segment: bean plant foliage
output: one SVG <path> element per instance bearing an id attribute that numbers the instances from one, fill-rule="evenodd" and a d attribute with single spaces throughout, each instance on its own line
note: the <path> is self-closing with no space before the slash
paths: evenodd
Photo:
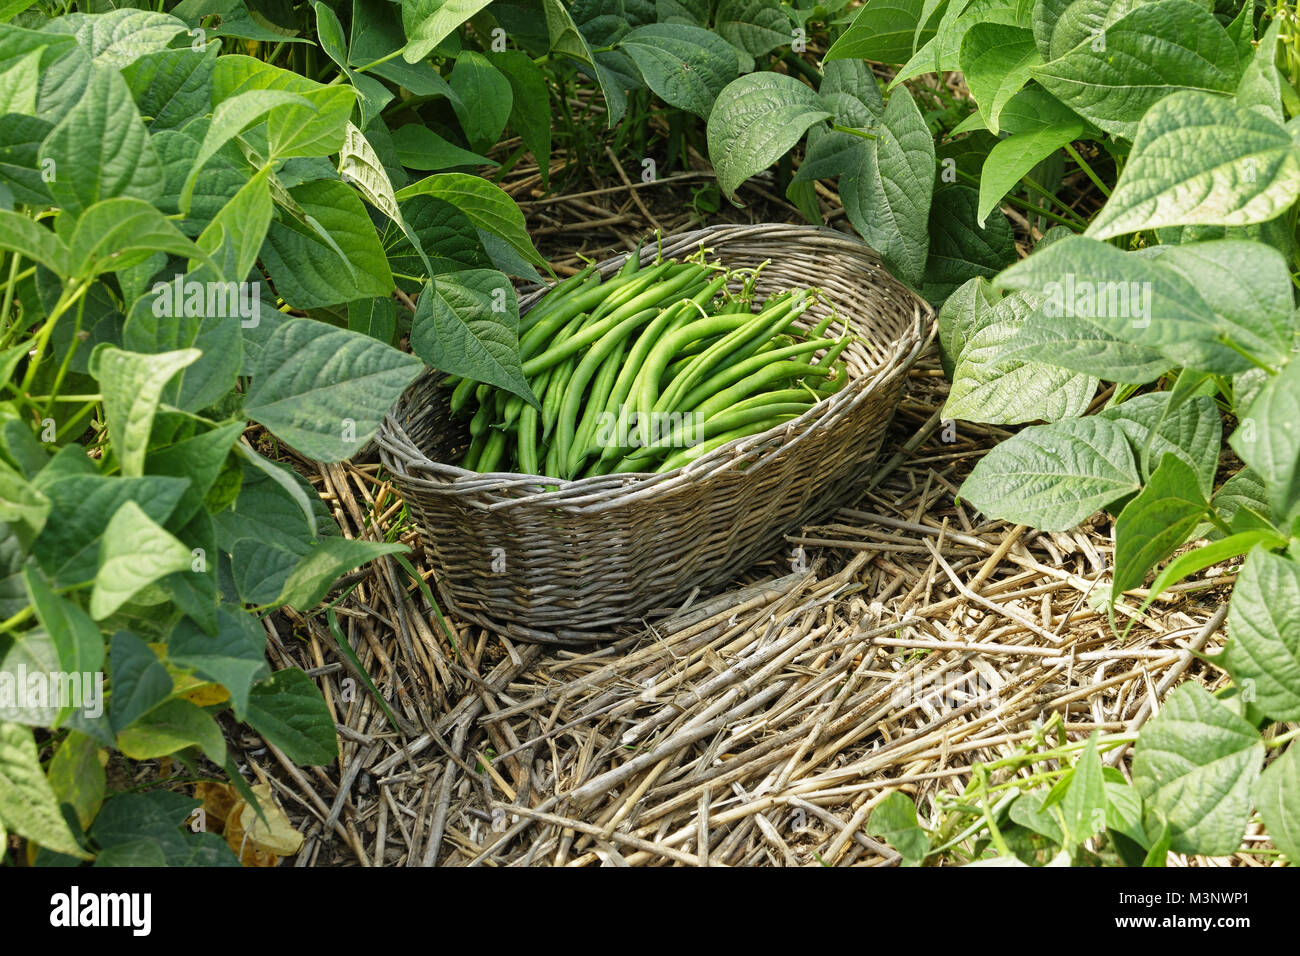
<path id="1" fill-rule="evenodd" d="M 947 817 L 927 825 L 905 794 L 890 794 L 865 824 L 912 865 L 929 861 L 1162 865 L 1169 853 L 1232 854 L 1256 817 L 1284 857 L 1300 859 L 1300 752 L 1286 723 L 1300 721 L 1300 370 L 1297 353 L 1300 37 L 1294 3 L 1225 0 L 309 0 L 0 3 L 0 626 L 0 838 L 25 837 L 33 863 L 235 865 L 223 839 L 183 825 L 197 803 L 169 788 L 114 793 L 105 763 L 166 758 L 205 778 L 216 765 L 257 806 L 226 746 L 222 722 L 244 721 L 296 764 L 337 760 L 335 726 L 312 677 L 298 669 L 269 672 L 261 617 L 281 607 L 316 611 L 342 576 L 372 559 L 407 563 L 399 543 L 343 538 L 312 486 L 243 437 L 247 428 L 323 463 L 356 455 L 403 390 L 428 366 L 536 401 L 521 368 L 514 281 L 546 278 L 520 209 L 495 181 L 528 152 L 549 189 L 553 132 L 577 129 L 567 90 L 584 83 L 598 93 L 600 123 L 616 146 L 646 142 L 646 116 L 661 112 L 678 157 L 692 144 L 709 153 L 723 197 L 775 165 L 775 185 L 810 220 L 819 221 L 818 181 L 835 181 L 848 221 L 899 278 L 938 306 L 941 357 L 952 383 L 944 417 L 1019 428 L 977 464 L 959 495 L 987 516 L 1056 531 L 1109 515 L 1115 539 L 1113 581 L 1095 596 L 1121 639 L 1158 593 L 1215 566 L 1236 570 L 1225 652 L 1208 660 L 1233 678 L 1215 694 L 1190 681 L 1172 692 L 1140 734 L 1068 739 L 1058 714 L 1012 757 L 980 767 Z M 1036 243 L 1023 259 L 1007 212 Z M 1129 775 L 1105 758 L 1132 745 Z"/>
<path id="2" fill-rule="evenodd" d="M 978 462 L 959 495 L 988 516 L 1047 530 L 1068 530 L 1106 511 L 1114 522 L 1114 578 L 1098 597 L 1121 641 L 1159 593 L 1215 565 L 1236 570 L 1225 652 L 1208 660 L 1231 675 L 1232 687 L 1215 695 L 1190 682 L 1176 689 L 1136 739 L 1118 734 L 1074 744 L 1048 727 L 1008 767 L 1059 761 L 1060 770 L 1035 773 L 1050 789 L 991 783 L 984 767 L 964 800 L 979 807 L 968 830 L 921 828 L 909 799 L 895 794 L 874 813 L 870 826 L 915 863 L 972 837 L 977 851 L 1031 864 L 1050 860 L 1162 865 L 1168 852 L 1224 856 L 1237 850 L 1253 813 L 1264 822 L 1278 852 L 1300 859 L 1300 752 L 1287 725 L 1300 717 L 1300 330 L 1295 305 L 1300 149 L 1296 144 L 1300 42 L 1294 5 L 1216 4 L 1190 1 L 867 2 L 829 48 L 820 88 L 787 77 L 744 76 L 723 90 L 708 133 L 723 192 L 771 162 L 798 131 L 809 131 L 799 178 L 836 176 L 849 220 L 899 274 L 938 304 L 942 362 L 952 381 L 944 418 L 1024 427 Z M 903 82 L 928 74 L 960 70 L 973 101 L 967 115 L 922 116 Z M 1029 256 L 1017 262 L 1005 238 L 1003 204 L 1028 212 L 1045 233 Z M 1088 217 L 1057 199 L 1067 159 L 1094 186 L 1104 203 Z M 861 77 L 860 57 L 895 67 L 886 96 L 843 96 L 844 77 Z M 1099 758 L 1106 749 L 1134 744 L 1131 782 Z M 760 114 L 779 118 L 783 139 L 753 131 Z M 957 241 L 965 256 L 946 253 L 952 233 L 985 238 Z M 944 185 L 944 155 L 954 160 L 952 185 Z M 1115 624 L 1122 603 L 1130 623 Z M 1127 597 L 1146 585 L 1145 601 Z"/>
<path id="3" fill-rule="evenodd" d="M 538 58 L 595 65 L 563 7 L 551 1 L 509 6 L 520 36 L 540 35 L 539 48 L 494 43 L 491 23 L 467 27 L 484 3 L 267 3 L 187 0 L 174 4 L 0 4 L 0 358 L 5 384 L 0 424 L 0 831 L 26 838 L 35 862 L 235 864 L 222 838 L 180 826 L 196 804 L 167 790 L 114 795 L 106 785 L 105 761 L 164 758 L 207 777 L 215 764 L 257 805 L 228 753 L 218 717 L 229 711 L 299 765 L 326 765 L 337 758 L 336 728 L 314 681 L 301 670 L 269 671 L 261 616 L 279 607 L 313 610 L 341 575 L 381 555 L 404 561 L 400 543 L 345 539 L 310 485 L 241 437 L 250 421 L 307 457 L 330 463 L 355 455 L 426 363 L 532 397 L 519 368 L 513 276 L 536 280 L 543 265 L 514 202 L 491 181 L 469 171 L 490 164 L 481 154 L 512 129 L 547 170 L 550 152 L 549 93 Z"/>

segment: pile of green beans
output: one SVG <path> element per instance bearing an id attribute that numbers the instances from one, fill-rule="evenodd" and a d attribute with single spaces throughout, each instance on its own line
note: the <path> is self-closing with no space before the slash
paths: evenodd
<path id="1" fill-rule="evenodd" d="M 753 289 L 758 270 L 729 271 L 700 257 L 684 262 L 665 260 L 642 266 L 633 254 L 620 272 L 602 282 L 593 265 L 554 286 L 519 322 L 521 366 L 540 408 L 507 391 L 464 378 L 448 377 L 451 413 L 469 417 L 470 445 L 460 466 L 481 472 L 516 472 L 565 479 L 613 473 L 670 471 L 738 438 L 758 433 L 797 417 L 847 384 L 849 372 L 839 357 L 852 339 L 826 337 L 833 313 L 808 330 L 795 327 L 796 320 L 818 300 L 811 290 L 787 290 L 758 301 Z M 739 293 L 728 289 L 741 279 Z"/>

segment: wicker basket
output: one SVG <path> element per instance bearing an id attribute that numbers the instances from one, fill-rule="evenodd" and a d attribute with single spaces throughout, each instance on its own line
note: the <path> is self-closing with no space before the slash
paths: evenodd
<path id="1" fill-rule="evenodd" d="M 866 340 L 843 352 L 851 374 L 849 385 L 798 418 L 763 433 L 732 442 L 675 471 L 662 474 L 598 476 L 558 483 L 558 490 L 546 492 L 539 476 L 475 473 L 455 466 L 469 443 L 466 423 L 448 414 L 448 392 L 431 372 L 415 382 L 390 413 L 379 432 L 380 452 L 441 570 L 438 583 L 443 600 L 458 614 L 516 640 L 575 645 L 611 637 L 613 628 L 679 602 L 696 588 L 715 588 L 775 551 L 789 529 L 821 518 L 867 479 L 902 390 L 907 369 L 934 335 L 933 310 L 884 271 L 876 254 L 853 238 L 828 229 L 783 225 L 718 226 L 682 234 L 643 248 L 642 258 L 686 256 L 703 245 L 728 266 L 752 267 L 769 260 L 757 283 L 760 294 L 794 286 L 818 286 L 834 301 L 839 318 Z M 819 303 L 800 320 L 808 327 L 827 313 Z M 620 257 L 600 264 L 601 275 L 612 275 L 625 261 Z M 521 297 L 521 311 L 538 301 L 540 291 Z"/>

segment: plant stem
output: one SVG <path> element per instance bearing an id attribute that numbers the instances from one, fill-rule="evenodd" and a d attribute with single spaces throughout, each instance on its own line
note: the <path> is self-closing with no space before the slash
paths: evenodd
<path id="1" fill-rule="evenodd" d="M 1111 191 L 1094 171 L 1072 144 L 1067 143 L 1064 147 L 1067 153 L 1102 193 L 1107 198 L 1111 196 Z"/>
<path id="2" fill-rule="evenodd" d="M 832 123 L 831 127 L 833 130 L 846 133 L 866 139 L 871 140 L 877 139 L 877 136 L 864 130 Z"/>
<path id="3" fill-rule="evenodd" d="M 64 293 L 37 334 L 33 351 L 33 356 L 22 382 L 21 389 L 24 394 L 29 391 L 44 352 L 56 323 L 63 313 L 81 298 L 92 285 L 93 280 L 87 278 L 70 293 Z"/>
<path id="4" fill-rule="evenodd" d="M 1265 741 L 1264 742 L 1265 747 L 1271 749 L 1279 747 L 1294 739 L 1300 735 L 1300 727 L 1292 730 Z"/>
<path id="5" fill-rule="evenodd" d="M 1079 218 L 1075 221 L 1063 218 L 1048 210 L 1013 195 L 1006 195 L 1004 201 L 1023 208 L 1058 224 L 1076 229 L 1086 227 L 1086 222 Z M 958 170 L 957 175 L 969 183 L 978 186 L 978 179 L 968 174 Z M 1030 183 L 1034 188 L 1038 189 L 1053 199 L 1048 192 L 1035 184 Z M 1077 216 L 1073 211 L 1061 204 L 1070 213 Z"/>
<path id="6" fill-rule="evenodd" d="M 18 268 L 21 257 L 19 253 L 12 252 L 8 280 L 6 284 L 3 303 L 0 303 L 0 342 L 7 342 L 10 335 L 10 312 L 12 307 L 15 287 L 17 283 Z"/>

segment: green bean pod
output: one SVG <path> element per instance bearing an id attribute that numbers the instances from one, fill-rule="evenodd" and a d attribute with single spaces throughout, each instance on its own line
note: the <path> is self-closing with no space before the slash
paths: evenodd
<path id="1" fill-rule="evenodd" d="M 700 457 L 736 439 L 758 434 L 778 425 L 796 418 L 797 414 L 788 413 L 774 415 L 769 418 L 750 424 L 743 425 L 715 436 L 689 448 L 682 449 L 670 456 L 656 469 L 656 473 L 664 473 L 686 465 Z"/>
<path id="2" fill-rule="evenodd" d="M 705 421 L 700 420 L 690 413 L 691 418 L 676 427 L 663 439 L 628 456 L 624 463 L 634 464 L 679 449 L 690 448 L 721 433 L 777 415 L 786 414 L 801 415 L 813 406 L 814 400 L 807 393 L 796 390 L 784 390 L 779 393 L 768 393 L 749 402 L 740 404 Z M 621 465 L 616 471 L 624 470 Z"/>
<path id="3" fill-rule="evenodd" d="M 564 343 L 554 345 L 542 354 L 533 357 L 522 363 L 525 376 L 531 376 L 583 350 L 627 318 L 653 306 L 660 306 L 674 299 L 699 282 L 698 275 L 703 272 L 702 268 L 692 272 L 681 272 L 665 282 L 647 289 L 629 298 L 603 317 L 592 314 L 592 318 L 596 320 Z M 639 273 L 630 282 L 636 282 L 658 269 L 658 267 Z"/>
<path id="4" fill-rule="evenodd" d="M 559 447 L 559 460 L 567 476 L 576 470 L 576 463 L 571 454 L 578 411 L 588 383 L 592 377 L 618 345 L 624 342 L 635 329 L 649 322 L 660 313 L 656 308 L 648 308 L 627 318 L 608 332 L 592 346 L 579 362 L 566 387 L 566 392 L 557 419 L 555 440 Z M 577 460 L 585 459 L 585 454 L 578 454 Z"/>
<path id="5" fill-rule="evenodd" d="M 724 411 L 740 400 L 784 381 L 809 377 L 827 377 L 832 373 L 832 368 L 787 360 L 773 361 L 766 367 L 723 390 L 698 405 L 691 411 L 704 417 L 706 421 L 718 413 Z"/>
<path id="6" fill-rule="evenodd" d="M 792 358 L 836 345 L 834 339 L 821 339 L 795 343 L 768 351 L 761 351 L 732 365 L 722 368 L 683 397 L 679 407 L 686 409 L 693 409 L 706 399 L 776 361 Z"/>

